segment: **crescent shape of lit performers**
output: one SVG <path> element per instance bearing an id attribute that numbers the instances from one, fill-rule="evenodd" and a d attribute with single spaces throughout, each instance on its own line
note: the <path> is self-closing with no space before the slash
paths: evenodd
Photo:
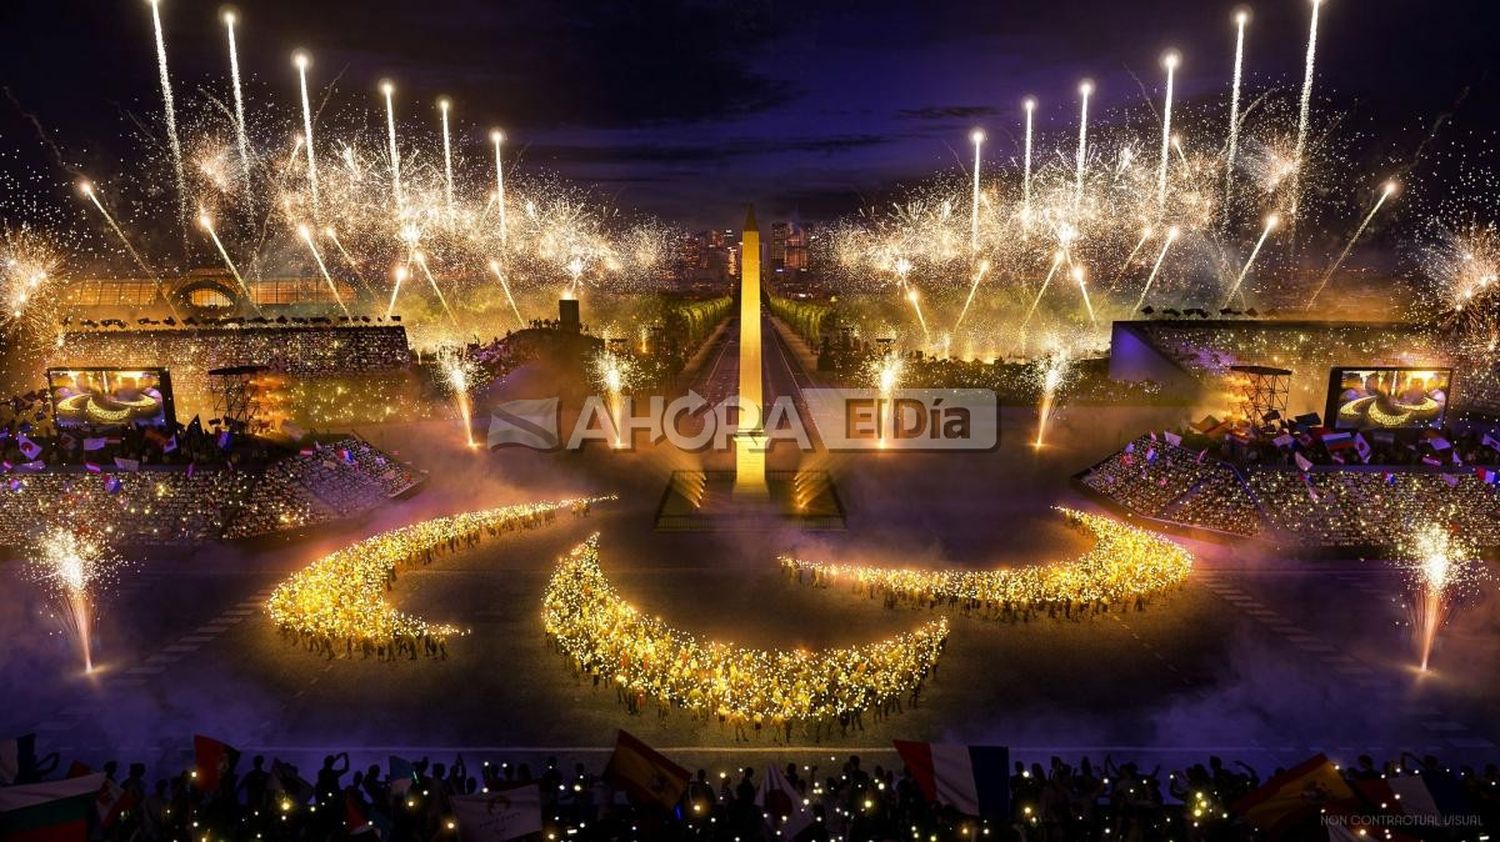
<path id="1" fill-rule="evenodd" d="M 542 599 L 546 635 L 579 672 L 612 682 L 628 706 L 647 695 L 665 706 L 736 725 L 777 726 L 855 714 L 916 693 L 942 653 L 948 632 L 947 619 L 935 619 L 910 632 L 864 645 L 816 650 L 760 650 L 702 638 L 673 627 L 660 618 L 640 612 L 617 593 L 599 566 L 599 542 L 596 534 L 561 558 Z"/>
<path id="2" fill-rule="evenodd" d="M 385 598 L 399 570 L 430 562 L 435 553 L 464 549 L 510 532 L 542 527 L 553 522 L 560 511 L 585 514 L 593 503 L 617 499 L 612 496 L 514 505 L 434 518 L 383 532 L 323 556 L 276 587 L 265 606 L 271 618 L 286 635 L 315 650 L 331 656 L 338 645 L 351 655 L 355 649 L 391 658 L 424 650 L 430 654 L 444 653 L 447 638 L 467 633 L 459 626 L 433 622 L 396 610 Z"/>
<path id="3" fill-rule="evenodd" d="M 1095 543 L 1088 551 L 1073 559 L 1057 563 L 990 570 L 932 570 L 871 567 L 806 561 L 784 556 L 780 560 L 784 570 L 798 581 L 820 586 L 843 582 L 871 596 L 882 595 L 889 606 L 900 604 L 925 607 L 948 605 L 994 620 L 1021 620 L 1039 612 L 1073 614 L 1134 602 L 1138 607 L 1151 597 L 1184 581 L 1195 561 L 1191 552 L 1162 536 L 1111 518 L 1061 507 L 1056 507 L 1072 524 L 1094 535 Z"/>

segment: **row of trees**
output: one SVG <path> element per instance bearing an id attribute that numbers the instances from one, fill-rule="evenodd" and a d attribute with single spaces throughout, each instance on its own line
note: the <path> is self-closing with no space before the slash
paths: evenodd
<path id="1" fill-rule="evenodd" d="M 730 295 L 709 299 L 676 301 L 667 305 L 663 320 L 667 333 L 680 341 L 686 349 L 691 349 L 706 338 L 720 322 L 728 316 L 733 306 L 733 299 Z"/>
<path id="2" fill-rule="evenodd" d="M 837 320 L 836 310 L 831 304 L 787 298 L 771 295 L 768 300 L 772 314 L 790 327 L 805 341 L 811 346 L 817 347 L 821 344 L 824 333 L 833 330 Z"/>

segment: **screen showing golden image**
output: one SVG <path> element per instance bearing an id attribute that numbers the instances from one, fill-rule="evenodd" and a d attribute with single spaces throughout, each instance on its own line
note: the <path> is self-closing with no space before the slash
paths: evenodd
<path id="1" fill-rule="evenodd" d="M 1335 429 L 1352 430 L 1413 428 L 1441 425 L 1451 392 L 1452 370 L 1396 367 L 1336 368 L 1331 371 L 1326 418 Z"/>
<path id="2" fill-rule="evenodd" d="M 174 422 L 169 374 L 165 369 L 135 369 L 90 368 L 86 369 L 49 369 L 46 376 L 58 428 L 101 428 L 131 426 L 160 426 Z"/>

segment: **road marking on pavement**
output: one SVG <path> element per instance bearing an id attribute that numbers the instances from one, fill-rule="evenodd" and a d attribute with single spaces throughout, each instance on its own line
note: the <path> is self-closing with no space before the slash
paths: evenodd
<path id="1" fill-rule="evenodd" d="M 1257 622 L 1278 634 L 1296 649 L 1313 654 L 1331 669 L 1368 693 L 1388 695 L 1398 706 L 1402 703 L 1398 689 L 1388 677 L 1377 676 L 1376 671 L 1305 629 L 1285 621 L 1258 600 L 1233 585 L 1210 580 L 1203 583 L 1209 590 L 1245 613 Z M 1468 736 L 1469 728 L 1461 723 L 1444 718 L 1439 709 L 1429 707 L 1411 712 L 1426 718 L 1418 724 L 1427 732 L 1448 735 L 1449 748 L 1488 748 L 1495 744 L 1484 738 Z M 1386 591 L 1360 577 L 1340 573 L 1335 579 L 1356 589 L 1384 595 Z M 1444 750 L 1444 745 L 1427 749 L 1434 752 Z"/>

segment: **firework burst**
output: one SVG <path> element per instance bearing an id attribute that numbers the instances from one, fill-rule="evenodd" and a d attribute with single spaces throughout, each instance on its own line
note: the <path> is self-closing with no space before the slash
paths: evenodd
<path id="1" fill-rule="evenodd" d="M 1059 397 L 1073 375 L 1071 352 L 1067 345 L 1059 340 L 1053 339 L 1043 344 L 1048 350 L 1033 363 L 1039 394 L 1037 433 L 1032 446 L 1038 449 L 1044 446 L 1049 423 L 1055 412 Z"/>
<path id="2" fill-rule="evenodd" d="M 1099 90 L 1088 81 L 1051 108 L 1068 122 L 1051 133 L 1040 130 L 1038 99 L 1027 97 L 1014 114 L 1017 147 L 1010 158 L 996 153 L 978 128 L 969 137 L 994 163 L 985 171 L 941 173 L 839 224 L 819 241 L 814 257 L 837 278 L 845 300 L 874 301 L 888 295 L 898 306 L 874 305 L 881 317 L 896 320 L 903 346 L 930 350 L 947 324 L 948 348 L 1001 348 L 1028 357 L 1028 330 L 1082 331 L 1077 342 L 1103 349 L 1110 320 L 1130 317 L 1145 306 L 1188 308 L 1307 303 L 1309 291 L 1297 268 L 1327 265 L 1320 288 L 1335 276 L 1375 213 L 1362 197 L 1369 184 L 1347 178 L 1356 146 L 1325 127 L 1332 115 L 1318 114 L 1304 94 L 1251 90 L 1255 80 L 1244 75 L 1246 15 L 1236 15 L 1235 73 L 1222 101 L 1174 102 L 1174 74 L 1182 60 L 1175 50 L 1163 55 L 1160 89 L 1131 104 L 1100 108 Z M 1294 214 L 1303 222 L 1303 248 L 1276 234 Z M 1373 172 L 1375 207 L 1391 194 Z M 1328 249 L 1326 262 L 1311 246 Z"/>
<path id="3" fill-rule="evenodd" d="M 597 385 L 604 390 L 610 414 L 614 424 L 615 436 L 614 447 L 624 447 L 624 442 L 620 433 L 627 394 L 632 390 L 637 368 L 635 362 L 630 356 L 605 349 L 597 354 L 593 363 L 594 378 Z"/>
<path id="4" fill-rule="evenodd" d="M 471 391 L 476 384 L 477 366 L 467 353 L 464 347 L 456 345 L 446 345 L 439 348 L 436 359 L 441 376 L 440 383 L 451 396 L 464 428 L 467 446 L 473 448 L 478 446 L 473 436 Z"/>
<path id="5" fill-rule="evenodd" d="M 1467 597 L 1472 595 L 1485 573 L 1483 564 L 1475 550 L 1440 526 L 1430 525 L 1411 535 L 1406 544 L 1407 567 L 1412 595 L 1412 610 L 1415 644 L 1418 652 L 1420 671 L 1427 672 L 1439 629 L 1450 619 L 1455 608 Z"/>
<path id="6" fill-rule="evenodd" d="M 0 230 L 0 325 L 45 328 L 55 323 L 57 310 L 56 297 L 49 293 L 58 278 L 63 259 L 52 242 L 30 227 Z"/>
<path id="7" fill-rule="evenodd" d="M 416 347 L 432 348 L 493 324 L 497 316 L 524 326 L 523 311 L 567 288 L 632 294 L 664 287 L 680 231 L 653 219 L 626 215 L 590 191 L 523 163 L 503 134 L 491 139 L 457 99 L 442 98 L 438 115 L 405 99 L 397 82 L 340 88 L 310 49 L 268 68 L 246 65 L 244 16 L 230 12 L 219 16 L 229 55 L 222 85 L 183 85 L 166 66 L 168 17 L 191 8 L 152 3 L 144 15 L 157 52 L 162 100 L 153 120 L 129 129 L 130 165 L 117 172 L 68 173 L 85 212 L 64 213 L 36 198 L 0 198 L 0 209 L 12 223 L 0 245 L 0 317 L 51 343 L 69 299 L 66 286 L 79 278 L 143 277 L 164 286 L 194 270 L 217 266 L 252 304 L 262 282 L 293 278 L 318 280 L 351 317 L 401 315 Z M 47 284 L 57 285 L 62 295 L 43 295 Z"/>
<path id="8" fill-rule="evenodd" d="M 1484 224 L 1473 223 L 1458 229 L 1444 227 L 1424 254 L 1426 272 L 1434 281 L 1442 303 L 1437 321 L 1464 342 L 1488 353 L 1495 352 L 1500 334 L 1500 230 L 1494 222 Z"/>
<path id="9" fill-rule="evenodd" d="M 96 612 L 100 593 L 115 582 L 121 563 L 102 543 L 65 529 L 55 528 L 43 535 L 34 548 L 28 569 L 32 576 L 48 590 L 53 600 L 55 613 L 68 636 L 72 638 L 79 652 L 86 673 L 92 672 L 95 666 L 93 645 Z"/>

